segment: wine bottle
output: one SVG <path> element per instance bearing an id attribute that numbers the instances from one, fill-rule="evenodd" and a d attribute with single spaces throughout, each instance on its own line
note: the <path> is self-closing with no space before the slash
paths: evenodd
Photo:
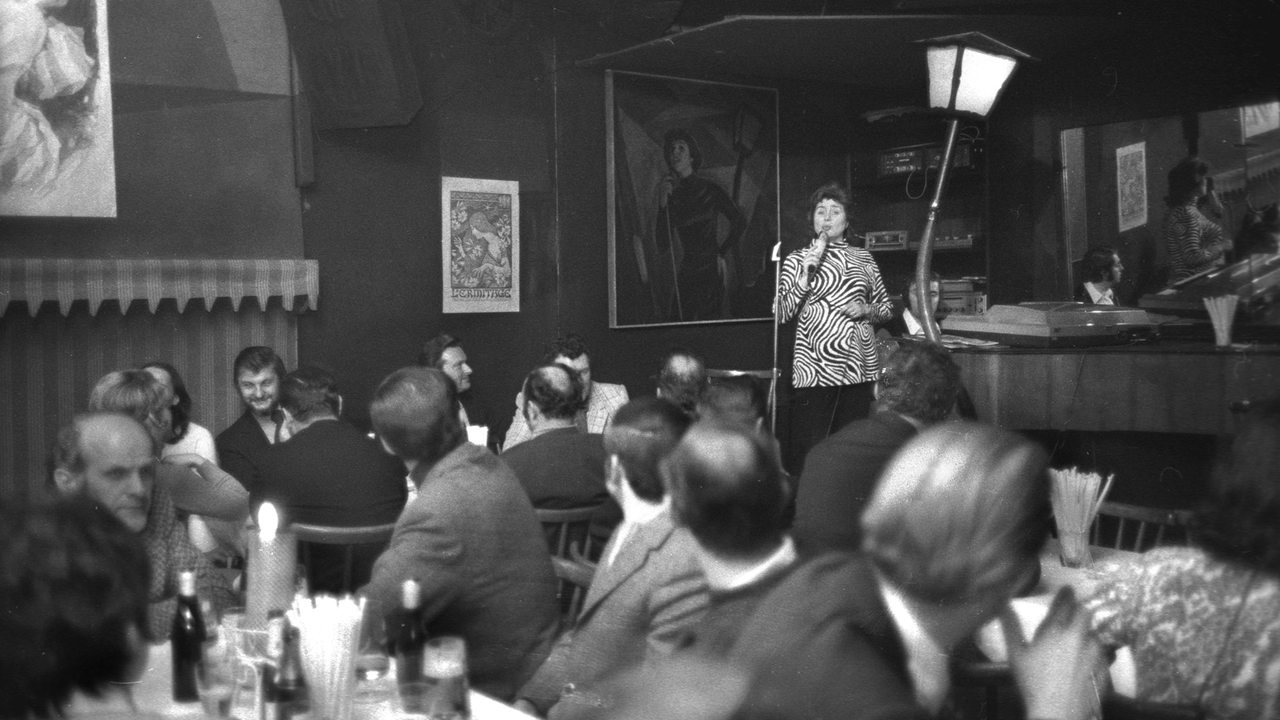
<path id="1" fill-rule="evenodd" d="M 179 572 L 179 593 L 170 634 L 172 653 L 173 683 L 173 699 L 178 702 L 194 702 L 199 700 L 196 679 L 203 656 L 203 645 L 207 637 L 203 616 L 196 593 L 196 572 L 187 570 Z"/>
<path id="2" fill-rule="evenodd" d="M 280 720 L 284 717 L 278 683 L 280 667 L 283 661 L 284 653 L 286 621 L 282 610 L 275 609 L 268 611 L 266 655 L 271 662 L 264 664 L 262 671 L 262 681 L 258 716 L 259 720 Z"/>
<path id="3" fill-rule="evenodd" d="M 402 589 L 401 605 L 387 614 L 384 623 L 388 655 L 395 659 L 398 684 L 402 686 L 422 679 L 422 666 L 423 648 L 426 642 L 425 627 L 422 618 L 420 585 L 415 579 L 408 579 L 403 582 Z"/>
<path id="4" fill-rule="evenodd" d="M 283 650 L 276 678 L 276 687 L 281 720 L 300 720 L 309 716 L 310 708 L 310 693 L 304 675 L 300 657 L 300 632 L 298 628 L 290 626 L 286 621 Z"/>

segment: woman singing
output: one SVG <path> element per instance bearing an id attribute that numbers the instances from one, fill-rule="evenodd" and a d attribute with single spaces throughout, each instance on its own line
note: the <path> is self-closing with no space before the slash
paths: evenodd
<path id="1" fill-rule="evenodd" d="M 1208 164 L 1193 158 L 1189 158 L 1177 164 L 1168 174 L 1168 195 L 1165 199 L 1169 209 L 1164 221 L 1163 234 L 1170 263 L 1170 284 L 1223 265 L 1225 252 L 1232 250 L 1232 240 L 1225 236 L 1220 225 L 1207 217 L 1204 210 L 1219 217 L 1224 209 L 1212 187 Z"/>
<path id="2" fill-rule="evenodd" d="M 810 220 L 815 237 L 808 247 L 791 252 L 784 260 L 778 297 L 778 321 L 785 322 L 798 314 L 793 364 L 793 386 L 796 390 L 788 465 L 793 472 L 798 471 L 805 455 L 812 446 L 850 421 L 867 416 L 873 396 L 872 388 L 880 370 L 872 323 L 886 322 L 893 312 L 876 263 L 869 252 L 851 247 L 847 243 L 849 192 L 837 183 L 830 183 L 817 189 L 810 197 Z"/>

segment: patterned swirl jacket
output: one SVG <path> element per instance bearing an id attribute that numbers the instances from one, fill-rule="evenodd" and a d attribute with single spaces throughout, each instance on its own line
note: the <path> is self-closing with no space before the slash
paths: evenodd
<path id="1" fill-rule="evenodd" d="M 849 246 L 845 239 L 830 240 L 807 292 L 800 285 L 805 249 L 793 251 L 784 259 L 779 294 L 779 322 L 787 322 L 798 314 L 793 367 L 793 387 L 839 386 L 875 381 L 880 370 L 873 325 L 887 321 L 892 316 L 892 308 L 877 266 L 870 252 Z M 858 320 L 851 319 L 840 310 L 854 299 L 860 299 L 870 307 L 870 317 Z"/>

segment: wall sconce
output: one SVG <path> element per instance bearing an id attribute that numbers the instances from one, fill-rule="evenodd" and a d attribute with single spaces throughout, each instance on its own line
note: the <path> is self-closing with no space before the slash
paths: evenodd
<path id="1" fill-rule="evenodd" d="M 918 41 L 927 46 L 930 107 L 948 114 L 947 136 L 936 186 L 917 256 L 914 299 L 927 340 L 937 343 L 941 338 L 929 297 L 934 228 L 951 163 L 960 117 L 985 118 L 994 106 L 1020 59 L 1033 59 L 1028 55 L 979 32 L 968 32 Z"/>

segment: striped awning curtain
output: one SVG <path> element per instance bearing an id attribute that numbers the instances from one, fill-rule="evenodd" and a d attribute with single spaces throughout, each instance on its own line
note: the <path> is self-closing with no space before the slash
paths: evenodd
<path id="1" fill-rule="evenodd" d="M 44 302 L 54 301 L 63 315 L 67 315 L 73 302 L 87 299 L 90 315 L 96 315 L 104 300 L 116 300 L 123 310 L 134 300 L 144 300 L 153 314 L 162 299 L 174 299 L 181 313 L 192 299 L 201 299 L 208 309 L 217 298 L 229 298 L 236 311 L 247 296 L 256 298 L 260 307 L 265 307 L 269 297 L 281 297 L 286 307 L 292 307 L 296 298 L 305 298 L 306 307 L 315 311 L 319 295 L 318 261 L 295 259 L 213 259 L 195 260 L 173 259 L 0 259 L 0 315 L 4 314 L 12 302 L 25 302 L 30 315 L 34 317 Z"/>

